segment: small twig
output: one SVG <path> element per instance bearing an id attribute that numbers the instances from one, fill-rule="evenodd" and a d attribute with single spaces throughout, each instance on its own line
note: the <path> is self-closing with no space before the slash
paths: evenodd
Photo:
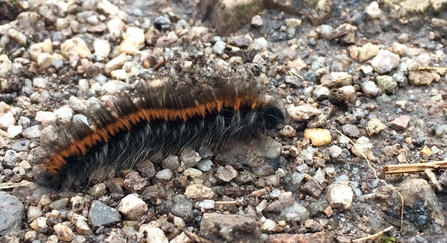
<path id="1" fill-rule="evenodd" d="M 421 66 L 416 69 L 419 71 L 431 71 L 435 70 L 436 71 L 442 69 L 447 69 L 447 67 L 437 67 L 425 66 Z"/>
<path id="2" fill-rule="evenodd" d="M 400 224 L 400 232 L 402 232 L 403 228 L 404 208 L 404 201 L 403 197 L 399 191 L 398 191 L 387 183 L 387 182 L 382 179 L 379 178 L 377 174 L 377 171 L 373 168 L 369 159 L 361 152 L 362 157 L 366 160 L 368 167 L 373 171 L 374 175 L 375 178 L 393 191 L 397 193 L 399 195 L 401 202 Z M 338 133 L 348 138 L 348 139 L 354 146 L 355 144 L 351 139 L 336 128 L 332 125 L 330 123 L 326 122 L 326 124 L 336 131 Z"/>
<path id="3" fill-rule="evenodd" d="M 417 172 L 421 172 L 427 169 L 447 169 L 447 161 L 436 161 L 432 162 L 424 163 L 411 164 L 407 164 L 387 165 L 383 166 L 382 171 L 385 174 L 407 173 Z"/>
<path id="4" fill-rule="evenodd" d="M 15 188 L 19 186 L 27 186 L 33 183 L 30 182 L 25 180 L 23 181 L 22 181 L 18 183 L 1 183 L 0 186 L 0 190 L 11 189 L 11 188 Z"/>
<path id="5" fill-rule="evenodd" d="M 214 204 L 236 204 L 240 202 L 237 201 L 215 201 Z"/>
<path id="6" fill-rule="evenodd" d="M 394 229 L 394 226 L 389 226 L 389 227 L 384 229 L 384 230 L 378 232 L 373 235 L 372 235 L 358 239 L 352 240 L 353 243 L 358 242 L 360 242 L 373 239 L 378 238 L 380 238 L 383 234 L 384 233 L 390 231 Z"/>
<path id="7" fill-rule="evenodd" d="M 322 84 L 320 85 L 327 88 L 331 88 L 339 84 L 339 83 L 348 79 L 350 79 L 353 77 L 343 77 L 336 79 L 327 83 Z"/>
<path id="8" fill-rule="evenodd" d="M 301 79 L 302 80 L 304 80 L 304 78 L 300 75 L 299 74 L 288 69 L 287 70 L 287 71 L 291 76 L 295 76 Z"/>

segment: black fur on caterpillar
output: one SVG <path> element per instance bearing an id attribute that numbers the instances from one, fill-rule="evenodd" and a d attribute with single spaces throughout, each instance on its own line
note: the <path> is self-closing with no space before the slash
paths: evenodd
<path id="1" fill-rule="evenodd" d="M 45 168 L 38 178 L 38 184 L 59 191 L 69 187 L 78 181 L 82 182 L 87 181 L 92 173 L 100 167 L 111 166 L 116 169 L 133 167 L 137 162 L 162 154 L 176 153 L 186 146 L 212 145 L 217 147 L 231 139 L 239 140 L 246 139 L 259 135 L 276 128 L 284 121 L 284 113 L 276 104 L 273 99 L 268 99 L 261 95 L 258 89 L 252 85 L 245 83 L 225 82 L 212 89 L 206 86 L 194 87 L 182 85 L 176 87 L 168 86 L 158 89 L 142 88 L 134 98 L 127 95 L 122 95 L 113 100 L 109 109 L 102 105 L 92 110 L 89 116 L 91 125 L 75 120 L 61 128 L 57 139 L 41 146 L 46 151 L 40 162 Z"/>

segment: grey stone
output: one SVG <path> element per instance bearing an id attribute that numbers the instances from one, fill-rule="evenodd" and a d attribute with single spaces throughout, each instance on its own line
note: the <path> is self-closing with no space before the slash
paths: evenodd
<path id="1" fill-rule="evenodd" d="M 121 216 L 119 212 L 115 209 L 97 200 L 95 200 L 94 202 L 93 200 L 89 213 L 89 219 L 92 225 L 95 227 L 103 226 L 112 225 L 121 221 Z"/>
<path id="2" fill-rule="evenodd" d="M 0 210 L 0 235 L 4 236 L 14 231 L 22 229 L 22 219 L 25 212 L 24 205 L 19 201 L 17 197 L 8 194 L 4 192 L 0 191 L 0 203 L 1 201 Z"/>
<path id="3" fill-rule="evenodd" d="M 173 197 L 173 198 L 166 201 L 161 205 L 161 211 L 165 213 L 171 213 L 183 219 L 188 222 L 190 222 L 194 219 L 193 208 L 193 204 L 191 200 L 189 199 L 184 195 L 177 195 Z"/>
<path id="4" fill-rule="evenodd" d="M 214 213 L 204 213 L 200 226 L 200 235 L 209 240 L 215 243 L 232 242 L 240 242 L 251 243 L 260 242 L 261 232 L 261 228 L 255 217 L 239 215 L 222 214 Z"/>

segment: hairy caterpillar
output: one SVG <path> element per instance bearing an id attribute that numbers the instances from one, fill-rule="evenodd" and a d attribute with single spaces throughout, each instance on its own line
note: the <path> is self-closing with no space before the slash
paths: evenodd
<path id="1" fill-rule="evenodd" d="M 267 99 L 260 95 L 258 89 L 246 84 L 230 82 L 226 82 L 213 89 L 205 87 L 193 88 L 189 86 L 169 87 L 153 90 L 145 88 L 132 98 L 128 95 L 122 95 L 113 101 L 110 109 L 101 106 L 91 111 L 89 117 L 91 126 L 76 120 L 63 127 L 57 139 L 41 146 L 46 150 L 41 162 L 44 166 L 44 171 L 38 179 L 38 184 L 56 190 L 61 190 L 70 186 L 75 182 L 88 180 L 89 176 L 97 169 L 104 166 L 112 166 L 117 169 L 131 167 L 138 162 L 156 155 L 179 152 L 184 146 L 197 146 L 210 144 L 219 145 L 231 139 L 247 139 L 275 128 L 284 121 L 284 115 L 281 109 L 276 106 L 273 100 Z"/>

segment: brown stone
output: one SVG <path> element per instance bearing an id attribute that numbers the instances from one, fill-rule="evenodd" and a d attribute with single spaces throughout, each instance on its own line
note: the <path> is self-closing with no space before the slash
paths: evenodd
<path id="1" fill-rule="evenodd" d="M 200 3 L 200 8 L 203 15 L 211 21 L 212 25 L 216 28 L 216 32 L 220 35 L 225 36 L 231 33 L 236 31 L 243 25 L 251 22 L 252 17 L 258 13 L 263 9 L 263 0 L 201 0 Z"/>
<path id="2" fill-rule="evenodd" d="M 212 213 L 205 213 L 201 222 L 200 227 L 200 235 L 205 238 L 210 240 L 215 243 L 232 242 L 242 242 L 251 243 L 260 242 L 261 231 L 261 227 L 254 217 L 239 215 L 235 215 Z M 221 232 L 228 232 L 224 234 Z"/>

